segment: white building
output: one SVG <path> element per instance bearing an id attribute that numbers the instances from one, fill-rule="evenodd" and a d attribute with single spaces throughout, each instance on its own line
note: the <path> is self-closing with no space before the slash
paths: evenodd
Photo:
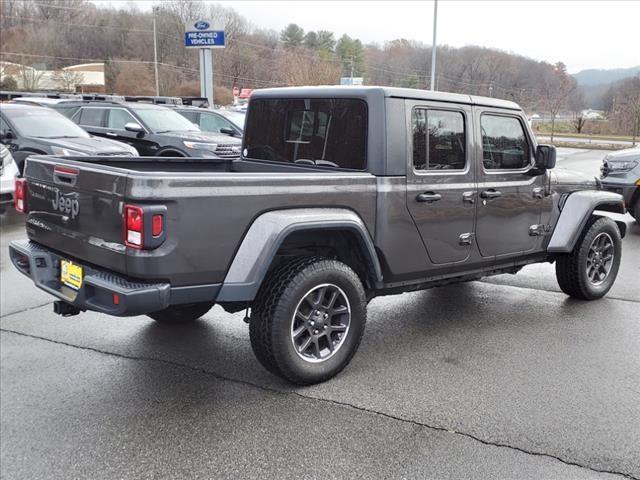
<path id="1" fill-rule="evenodd" d="M 104 63 L 94 63 L 75 65 L 64 67 L 60 71 L 46 70 L 38 70 L 30 66 L 9 62 L 0 61 L 0 81 L 8 76 L 15 79 L 18 89 L 33 90 L 42 90 L 94 92 L 104 92 L 105 84 Z"/>

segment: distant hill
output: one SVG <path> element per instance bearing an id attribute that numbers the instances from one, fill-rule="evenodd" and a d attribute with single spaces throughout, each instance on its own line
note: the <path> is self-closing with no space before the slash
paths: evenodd
<path id="1" fill-rule="evenodd" d="M 619 80 L 639 74 L 640 74 L 640 65 L 638 66 L 629 68 L 613 69 L 606 70 L 600 69 L 591 69 L 583 70 L 573 75 L 580 86 L 589 86 L 610 84 Z"/>

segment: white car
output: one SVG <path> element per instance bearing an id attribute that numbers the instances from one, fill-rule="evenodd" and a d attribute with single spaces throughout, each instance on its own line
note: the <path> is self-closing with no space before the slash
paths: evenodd
<path id="1" fill-rule="evenodd" d="M 19 173 L 18 168 L 9 150 L 4 145 L 0 144 L 0 212 L 3 212 L 7 204 L 13 203 L 14 198 L 15 180 Z"/>

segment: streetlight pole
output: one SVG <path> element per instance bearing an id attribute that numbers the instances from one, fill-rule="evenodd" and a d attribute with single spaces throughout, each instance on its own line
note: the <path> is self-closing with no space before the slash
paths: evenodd
<path id="1" fill-rule="evenodd" d="M 159 96 L 159 84 L 158 69 L 157 50 L 157 46 L 156 23 L 156 17 L 157 7 L 153 6 L 153 29 L 154 51 L 154 62 L 155 80 L 155 84 L 156 96 Z"/>
<path id="2" fill-rule="evenodd" d="M 437 19 L 437 8 L 438 0 L 434 0 L 433 30 L 432 54 L 431 63 L 431 67 L 430 90 L 435 92 L 436 78 L 435 80 L 436 68 L 436 41 Z"/>

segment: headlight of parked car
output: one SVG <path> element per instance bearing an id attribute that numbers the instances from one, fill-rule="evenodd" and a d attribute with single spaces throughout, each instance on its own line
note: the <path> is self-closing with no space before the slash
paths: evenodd
<path id="1" fill-rule="evenodd" d="M 66 148 L 53 146 L 51 148 L 54 154 L 58 155 L 67 156 L 87 156 L 87 153 L 82 152 Z"/>
<path id="2" fill-rule="evenodd" d="M 608 161 L 608 169 L 611 171 L 628 171 L 634 169 L 638 165 L 638 161 Z"/>
<path id="3" fill-rule="evenodd" d="M 195 142 L 183 141 L 184 144 L 187 148 L 192 149 L 206 150 L 214 152 L 216 149 L 218 145 L 214 143 L 205 143 Z"/>

